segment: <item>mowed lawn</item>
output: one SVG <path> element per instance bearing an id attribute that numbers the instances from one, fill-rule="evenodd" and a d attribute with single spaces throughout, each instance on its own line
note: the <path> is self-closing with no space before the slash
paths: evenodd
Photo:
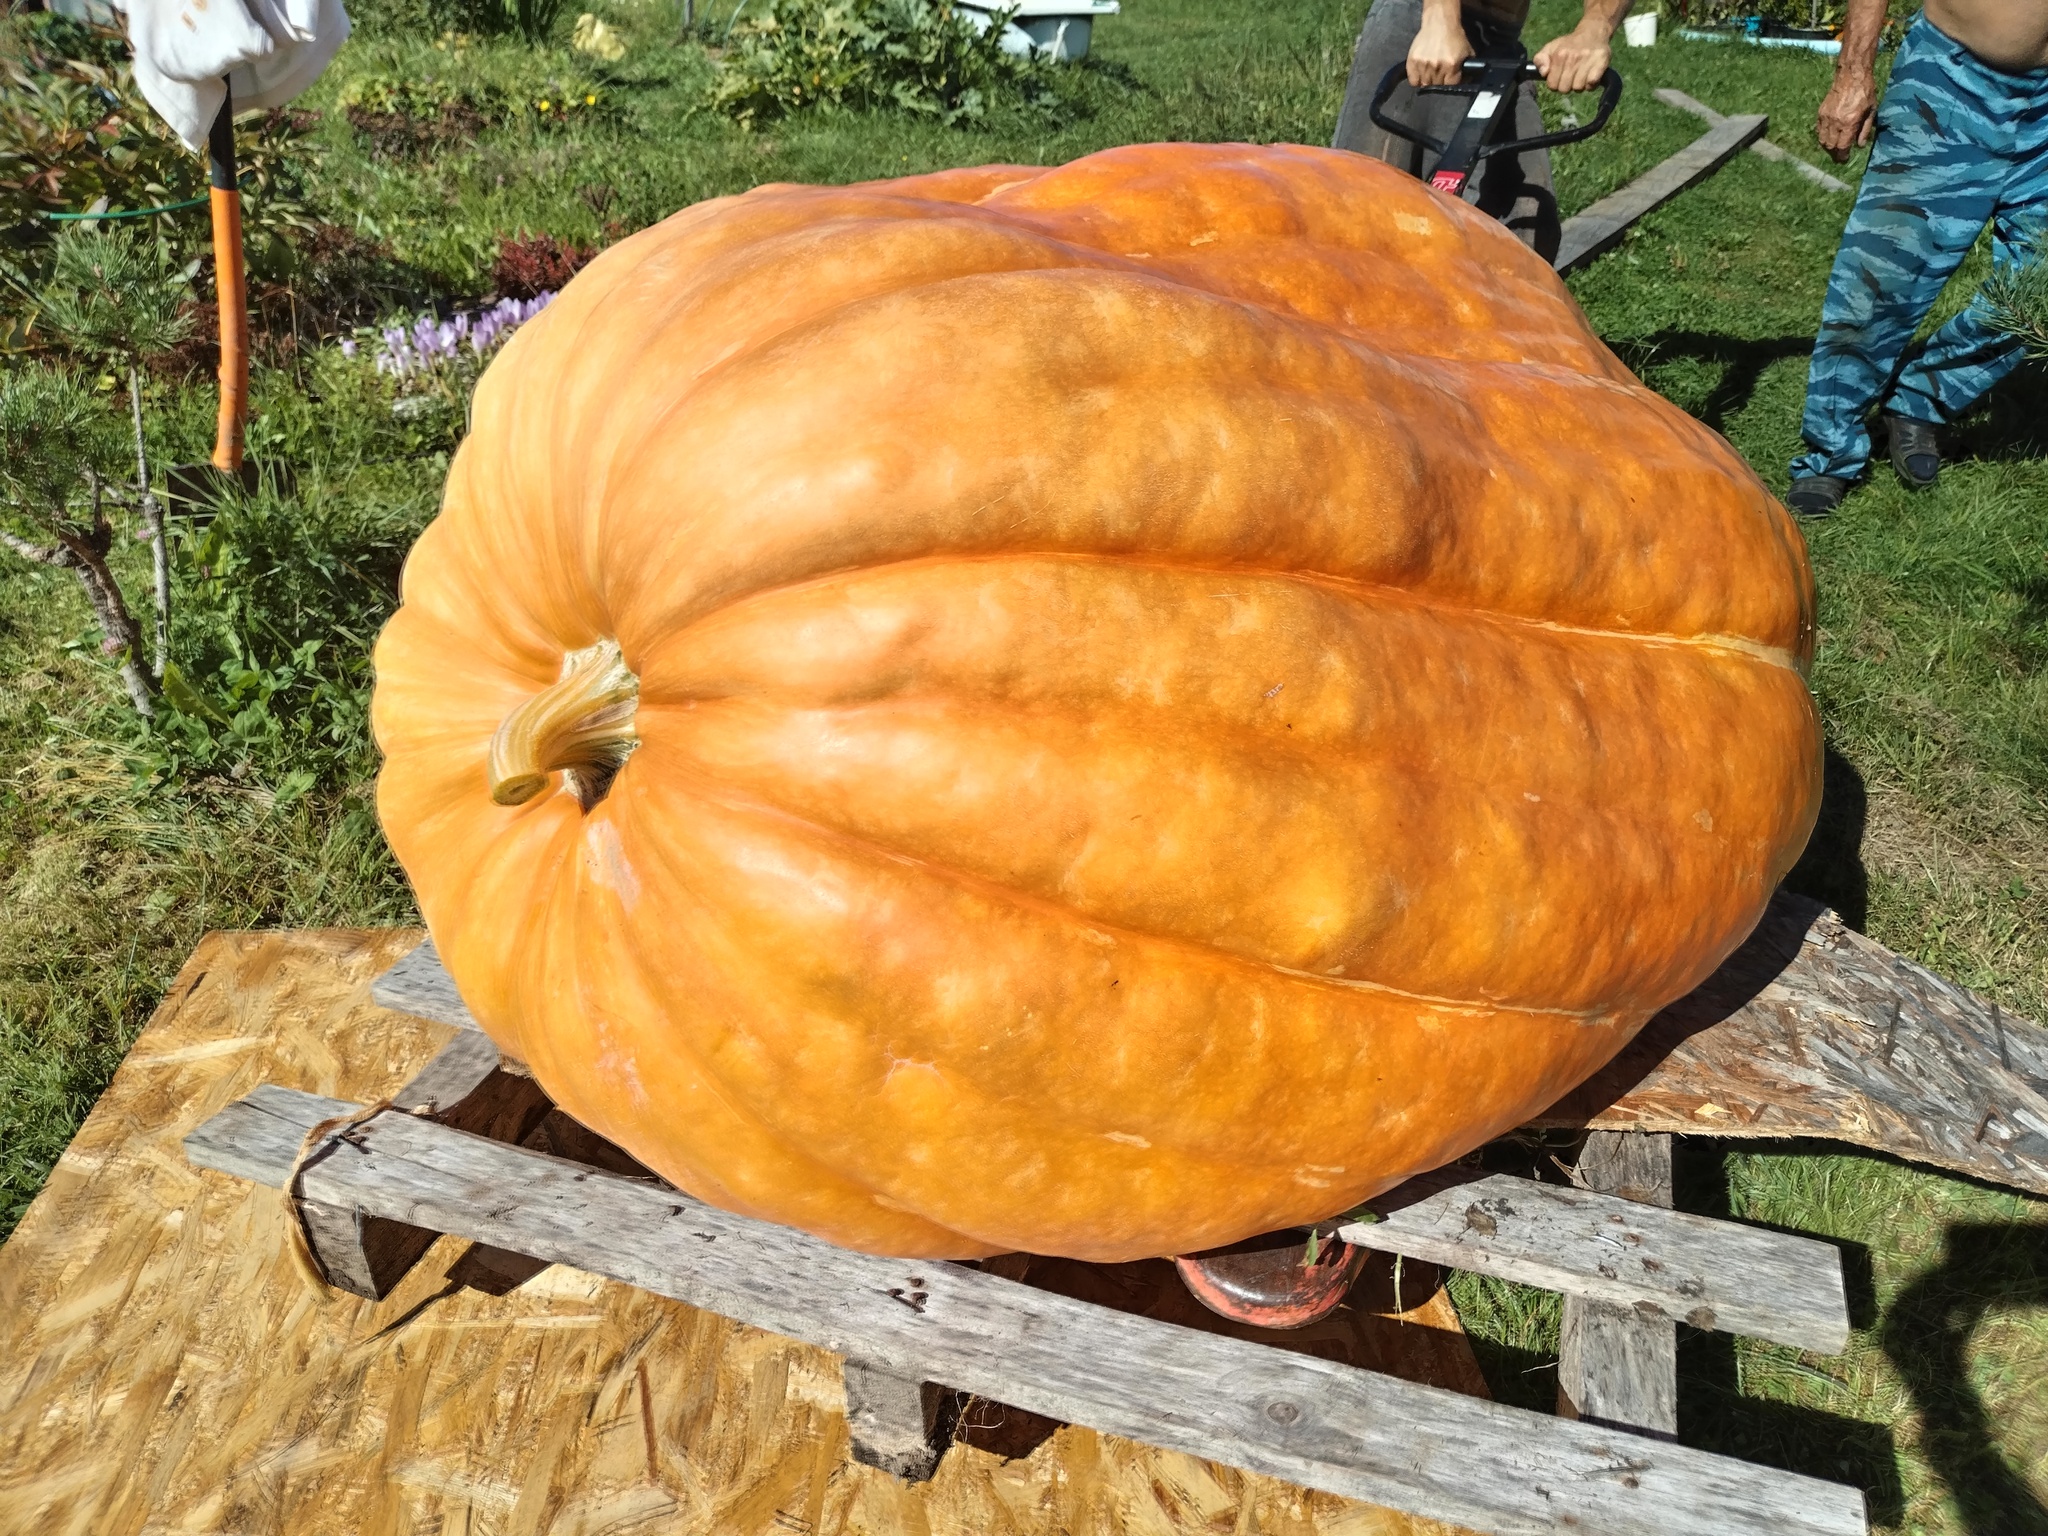
<path id="1" fill-rule="evenodd" d="M 1363 0 L 1126 0 L 1052 110 L 1003 107 L 966 129 L 893 114 L 788 122 L 745 133 L 705 105 L 715 65 L 664 4 L 606 9 L 631 46 L 613 67 L 508 40 L 442 39 L 417 16 L 375 9 L 305 106 L 323 113 L 310 138 L 304 197 L 318 215 L 385 245 L 399 291 L 444 304 L 486 292 L 498 237 L 528 231 L 596 244 L 701 199 L 771 180 L 847 181 L 994 160 L 1051 163 L 1114 144 L 1159 139 L 1328 141 Z M 1814 678 L 1832 747 L 1823 828 L 1793 880 L 1888 945 L 2037 1020 L 2048 1014 L 2048 378 L 2030 368 L 1960 428 L 1939 488 L 1909 496 L 1884 468 L 1810 539 L 1821 595 L 1822 641 Z M 136 792 L 130 733 L 68 577 L 0 562 L 0 1233 L 9 1229 L 198 934 L 216 926 L 410 922 L 415 915 L 369 812 L 374 755 L 345 710 L 327 727 L 330 767 L 312 792 L 268 797 L 261 776 Z M 1858 1331 L 1839 1359 L 1702 1334 L 1682 1343 L 1681 1437 L 1687 1441 L 1861 1485 L 1882 1528 L 1989 1536 L 2048 1530 L 2048 1206 L 1886 1160 L 1808 1145 L 1751 1150 L 1692 1140 L 1681 1147 L 1680 1204 L 1838 1238 L 1848 1253 Z M 1823 192 L 1781 165 L 1744 154 L 1571 282 L 1596 328 L 1650 384 L 1728 436 L 1775 488 L 1796 445 L 1805 363 L 1847 197 Z M 249 579 L 264 582 L 243 639 L 275 660 L 311 640 L 358 657 L 392 599 L 391 573 L 436 503 L 446 451 L 393 430 L 386 400 L 324 355 L 258 371 L 258 447 L 296 470 L 294 495 L 235 525 Z M 1570 213 L 1687 143 L 1703 126 L 1650 95 L 1673 84 L 1723 112 L 1768 111 L 1775 142 L 1819 163 L 1809 127 L 1832 66 L 1814 55 L 1675 40 L 1617 56 L 1630 87 L 1607 133 L 1559 155 L 1558 186 Z M 601 101 L 563 130 L 523 117 L 399 152 L 375 146 L 339 109 L 379 79 L 425 78 L 531 96 L 590 79 Z M 1539 1294 L 1462 1279 L 1454 1291 L 1500 1397 L 1546 1408 L 1554 1395 L 1555 1301 Z M 155 387 L 151 430 L 165 462 L 203 457 L 211 432 L 211 388 L 200 378 Z M 1570 25 L 1576 5 L 1538 0 L 1531 44 Z M 1951 311 L 1986 270 L 1980 251 L 1950 291 Z"/>

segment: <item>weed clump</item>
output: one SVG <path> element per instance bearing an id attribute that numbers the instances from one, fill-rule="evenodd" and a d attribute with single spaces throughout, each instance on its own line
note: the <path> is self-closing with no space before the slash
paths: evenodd
<path id="1" fill-rule="evenodd" d="M 936 119 L 949 126 L 982 118 L 999 100 L 1041 104 L 1050 100 L 1049 63 L 1035 56 L 1007 53 L 1001 41 L 1008 12 L 990 19 L 966 13 L 944 0 L 769 0 L 750 17 L 736 24 L 712 97 L 715 106 L 748 128 L 796 114 L 895 109 Z"/>

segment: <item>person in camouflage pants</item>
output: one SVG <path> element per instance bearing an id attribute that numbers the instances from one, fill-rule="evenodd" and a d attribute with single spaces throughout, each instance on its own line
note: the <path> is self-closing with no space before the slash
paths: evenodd
<path id="1" fill-rule="evenodd" d="M 1991 67 L 1922 16 L 1907 31 L 1877 114 L 1874 146 L 1832 270 L 1810 368 L 1802 431 L 1809 451 L 1794 460 L 1788 503 L 1806 515 L 1826 515 L 1867 469 L 1873 446 L 1866 416 L 1882 402 L 1895 468 L 1916 489 L 1932 483 L 1940 465 L 1935 428 L 1954 420 L 2022 360 L 2021 344 L 1992 327 L 1975 301 L 1931 336 L 1918 356 L 1899 368 L 1911 338 L 1987 223 L 1992 225 L 1995 263 L 2026 261 L 2048 228 L 2048 68 L 2011 71 Z"/>

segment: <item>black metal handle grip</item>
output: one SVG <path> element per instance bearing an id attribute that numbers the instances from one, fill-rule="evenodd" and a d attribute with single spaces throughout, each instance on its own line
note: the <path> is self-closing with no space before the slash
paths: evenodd
<path id="1" fill-rule="evenodd" d="M 1475 158 L 1559 145 L 1584 140 L 1604 127 L 1618 104 L 1624 83 L 1616 70 L 1609 68 L 1600 80 L 1601 100 L 1593 120 L 1588 124 L 1518 140 L 1502 140 L 1482 146 Z M 1396 64 L 1383 75 L 1369 106 L 1369 120 L 1385 131 L 1441 154 L 1448 148 L 1446 142 L 1385 115 L 1382 108 L 1406 75 L 1405 64 Z M 1453 85 L 1424 87 L 1417 94 L 1479 95 L 1488 61 L 1468 58 L 1463 65 L 1468 80 Z M 1524 62 L 1515 74 L 1517 83 L 1542 77 L 1534 64 Z"/>
<path id="2" fill-rule="evenodd" d="M 1605 126 L 1619 102 L 1625 84 L 1616 70 L 1609 68 L 1598 83 L 1601 91 L 1601 99 L 1592 121 L 1577 127 L 1533 136 L 1527 139 L 1504 141 L 1484 146 L 1481 156 L 1551 147 L 1580 141 L 1590 137 Z M 1534 71 L 1533 64 L 1527 68 Z"/>
<path id="3" fill-rule="evenodd" d="M 1369 119 L 1381 129 L 1398 137 L 1420 144 L 1440 155 L 1447 147 L 1445 142 L 1382 114 L 1382 108 L 1393 92 L 1405 78 L 1405 64 L 1396 64 L 1384 74 L 1369 105 Z M 1453 87 L 1444 89 L 1457 90 Z"/>

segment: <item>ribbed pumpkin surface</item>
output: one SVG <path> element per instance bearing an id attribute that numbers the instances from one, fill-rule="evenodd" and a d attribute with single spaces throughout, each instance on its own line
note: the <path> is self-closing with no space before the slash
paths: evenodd
<path id="1" fill-rule="evenodd" d="M 1336 1212 L 1519 1122 L 1603 1064 L 1656 1009 L 1695 986 L 1750 930 L 1813 823 L 1821 742 L 1803 671 L 1812 647 L 1812 580 L 1792 521 L 1722 439 L 1643 389 L 1591 334 L 1559 281 L 1498 225 L 1369 160 L 1326 150 L 1179 145 L 1112 150 L 1051 171 L 1003 166 L 848 188 L 773 186 L 694 207 L 604 253 L 496 361 L 376 658 L 381 815 L 445 960 L 476 1014 L 570 1112 L 698 1196 L 874 1251 L 960 1257 L 1014 1248 L 1108 1260 L 1190 1250 Z M 594 807 L 558 788 L 514 808 L 492 803 L 484 762 L 499 722 L 605 636 L 639 677 L 638 748 Z"/>

